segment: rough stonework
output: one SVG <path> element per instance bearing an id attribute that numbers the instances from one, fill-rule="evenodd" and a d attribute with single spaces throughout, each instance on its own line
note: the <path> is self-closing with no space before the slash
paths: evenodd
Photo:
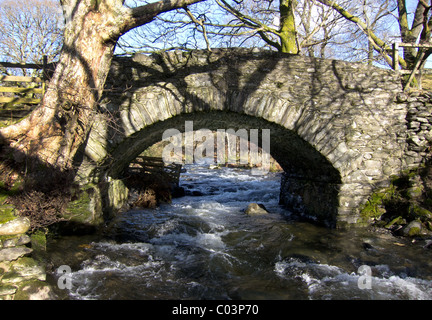
<path id="1" fill-rule="evenodd" d="M 0 300 L 25 300 L 34 299 L 40 300 L 53 298 L 54 296 L 52 289 L 46 282 L 46 275 L 45 268 L 42 263 L 33 257 L 27 256 L 34 252 L 33 243 L 31 237 L 26 234 L 30 227 L 30 221 L 26 218 L 9 215 L 6 222 L 4 213 L 0 212 L 0 221 L 4 221 L 0 225 Z"/>
<path id="2" fill-rule="evenodd" d="M 242 49 L 186 52 L 177 51 L 151 55 L 137 55 L 132 58 L 116 58 L 107 80 L 105 95 L 91 131 L 81 164 L 79 175 L 83 182 L 117 181 L 130 162 L 146 148 L 161 140 L 165 129 L 173 128 L 183 131 L 187 120 L 193 121 L 194 129 L 271 129 L 271 153 L 285 171 L 281 186 L 281 204 L 333 227 L 357 222 L 360 206 L 375 189 L 388 185 L 391 176 L 422 163 L 429 137 L 429 115 L 427 102 L 403 95 L 400 80 L 394 72 L 358 63 L 321 59 L 263 51 Z M 419 133 L 423 128 L 428 134 Z"/>

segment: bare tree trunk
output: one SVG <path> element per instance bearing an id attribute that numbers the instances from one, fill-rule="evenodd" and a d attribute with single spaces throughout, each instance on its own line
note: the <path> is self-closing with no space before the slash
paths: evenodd
<path id="1" fill-rule="evenodd" d="M 280 0 L 280 8 L 279 6 L 280 14 L 280 24 L 281 26 L 280 31 L 281 51 L 287 53 L 298 54 L 299 48 L 298 48 L 296 27 L 294 14 L 295 8 L 295 0 Z"/>
<path id="2" fill-rule="evenodd" d="M 122 6 L 122 0 L 62 0 L 67 21 L 64 36 L 64 44 L 57 67 L 48 87 L 41 104 L 30 116 L 18 123 L 0 130 L 0 139 L 26 155 L 63 170 L 71 169 L 74 157 L 79 147 L 85 141 L 92 124 L 92 119 L 103 90 L 106 78 L 109 71 L 115 46 L 119 37 L 125 32 L 133 28 L 151 21 L 157 14 L 201 0 L 165 0 L 131 9 Z"/>

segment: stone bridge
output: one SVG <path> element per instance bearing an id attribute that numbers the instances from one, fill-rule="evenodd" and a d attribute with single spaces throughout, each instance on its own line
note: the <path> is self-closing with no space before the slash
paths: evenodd
<path id="1" fill-rule="evenodd" d="M 82 182 L 107 182 L 109 187 L 104 207 L 117 208 L 127 195 L 121 181 L 123 171 L 136 156 L 153 144 L 162 140 L 163 131 L 173 127 L 184 133 L 185 121 L 193 121 L 193 129 L 271 129 L 270 152 L 285 171 L 281 184 L 280 202 L 292 211 L 330 226 L 341 226 L 358 222 L 359 208 L 375 189 L 388 185 L 391 177 L 406 169 L 416 167 L 423 161 L 430 127 L 428 118 L 419 114 L 429 107 L 428 102 L 405 96 L 399 78 L 394 72 L 356 63 L 320 59 L 256 50 L 224 50 L 183 52 L 179 51 L 150 55 L 136 55 L 132 58 L 115 58 L 107 80 L 106 91 L 85 148 L 79 160 L 79 176 Z M 418 121 L 422 117 L 426 122 Z M 414 123 L 420 123 L 415 129 Z M 421 125 L 423 134 L 419 134 Z"/>

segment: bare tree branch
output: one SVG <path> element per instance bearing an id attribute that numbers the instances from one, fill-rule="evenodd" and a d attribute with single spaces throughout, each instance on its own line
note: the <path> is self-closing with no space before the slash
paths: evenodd
<path id="1" fill-rule="evenodd" d="M 121 28 L 121 33 L 124 33 L 132 29 L 147 23 L 151 21 L 158 15 L 162 13 L 170 11 L 176 9 L 182 8 L 189 5 L 200 2 L 206 0 L 162 0 L 157 2 L 151 3 L 137 7 L 133 8 L 123 8 L 121 18 L 120 16 L 122 22 L 120 26 Z"/>

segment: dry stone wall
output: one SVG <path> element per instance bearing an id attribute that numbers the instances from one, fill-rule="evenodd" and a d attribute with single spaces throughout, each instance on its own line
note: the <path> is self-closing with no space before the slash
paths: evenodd
<path id="1" fill-rule="evenodd" d="M 27 233 L 30 227 L 30 222 L 27 218 L 8 215 L 8 219 L 5 219 L 5 215 L 0 212 L 0 221 L 4 221 L 0 225 L 0 300 L 42 300 L 54 298 L 53 292 L 50 286 L 45 282 L 46 278 L 45 266 L 32 257 L 33 250 L 30 237 Z"/>

